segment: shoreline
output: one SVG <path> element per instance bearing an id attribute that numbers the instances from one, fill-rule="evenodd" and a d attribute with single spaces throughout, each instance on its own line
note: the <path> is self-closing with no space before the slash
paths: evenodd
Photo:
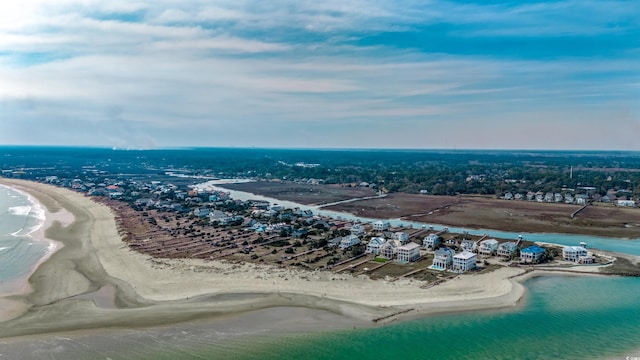
<path id="1" fill-rule="evenodd" d="M 74 330 L 114 327 L 142 327 L 164 325 L 203 318 L 218 319 L 255 310 L 289 306 L 323 310 L 345 319 L 345 323 L 374 326 L 372 319 L 388 317 L 382 324 L 392 321 L 444 313 L 512 308 L 519 306 L 526 292 L 523 282 L 535 273 L 546 275 L 547 271 L 528 272 L 521 268 L 502 268 L 486 274 L 465 275 L 427 289 L 421 288 L 422 282 L 408 279 L 393 282 L 318 271 L 314 272 L 280 268 L 249 263 L 239 264 L 191 259 L 157 259 L 135 252 L 122 241 L 111 209 L 71 190 L 33 182 L 2 180 L 4 184 L 21 185 L 25 191 L 44 194 L 75 217 L 75 221 L 67 226 L 54 223 L 45 231 L 54 240 L 61 241 L 63 245 L 36 269 L 29 281 L 33 292 L 14 297 L 35 309 L 3 324 L 5 329 L 0 329 L 0 338 Z M 57 272 L 66 272 L 64 277 L 56 276 Z M 78 314 L 72 318 L 67 317 L 70 312 Z"/>
<path id="2" fill-rule="evenodd" d="M 38 261 L 33 264 L 25 275 L 5 283 L 5 288 L 0 293 L 0 322 L 6 321 L 18 317 L 28 310 L 28 305 L 22 302 L 11 299 L 17 296 L 25 295 L 32 291 L 32 286 L 28 280 L 38 268 L 42 264 L 48 260 L 51 256 L 64 245 L 60 242 L 47 237 L 46 232 L 55 222 L 59 222 L 63 226 L 67 226 L 74 221 L 72 214 L 68 213 L 65 209 L 61 208 L 54 211 L 42 203 L 36 196 L 17 185 L 7 185 L 0 182 L 0 186 L 8 188 L 25 196 L 32 205 L 42 211 L 44 215 L 44 219 L 24 236 L 28 237 L 34 242 L 43 242 L 48 244 L 47 251 Z"/>

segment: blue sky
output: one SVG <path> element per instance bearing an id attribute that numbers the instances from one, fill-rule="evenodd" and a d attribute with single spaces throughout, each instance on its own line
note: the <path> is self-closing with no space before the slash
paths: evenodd
<path id="1" fill-rule="evenodd" d="M 77 0 L 25 0 L 0 3 L 0 144 L 92 145 L 125 148 L 149 148 L 183 146 L 298 147 L 540 149 L 591 149 L 640 150 L 640 6 L 634 1 L 393 1 L 381 0 L 273 1 Z"/>

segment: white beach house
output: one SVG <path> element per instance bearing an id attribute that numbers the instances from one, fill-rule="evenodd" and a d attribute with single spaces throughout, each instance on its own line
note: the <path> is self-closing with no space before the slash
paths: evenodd
<path id="1" fill-rule="evenodd" d="M 542 248 L 536 245 L 533 245 L 528 247 L 521 250 L 520 254 L 520 258 L 521 262 L 528 263 L 533 263 L 539 261 L 539 260 L 545 252 L 545 249 Z"/>
<path id="2" fill-rule="evenodd" d="M 580 262 L 580 258 L 586 258 L 588 255 L 587 251 L 584 247 L 578 246 L 567 246 L 563 248 L 563 256 L 564 260 L 575 262 L 577 263 Z"/>
<path id="3" fill-rule="evenodd" d="M 483 255 L 494 255 L 497 251 L 499 244 L 497 240 L 495 239 L 487 239 L 480 242 L 480 246 L 478 248 L 478 252 Z"/>
<path id="4" fill-rule="evenodd" d="M 424 238 L 423 241 L 423 247 L 426 249 L 431 249 L 435 248 L 439 243 L 440 245 L 440 238 L 438 235 L 434 234 L 430 234 Z"/>
<path id="5" fill-rule="evenodd" d="M 455 253 L 451 248 L 443 247 L 435 251 L 435 253 L 432 268 L 438 270 L 445 270 L 451 267 L 453 263 L 453 257 Z"/>
<path id="6" fill-rule="evenodd" d="M 366 249 L 366 253 L 368 253 L 378 255 L 380 254 L 380 250 L 382 246 L 382 245 L 386 243 L 386 239 L 382 237 L 375 237 L 371 239 L 367 245 Z"/>
<path id="7" fill-rule="evenodd" d="M 373 227 L 374 231 L 385 231 L 389 229 L 390 225 L 390 223 L 385 221 L 380 220 L 373 223 Z"/>
<path id="8" fill-rule="evenodd" d="M 420 257 L 420 246 L 414 242 L 410 242 L 397 248 L 397 262 L 410 262 L 418 260 Z"/>
<path id="9" fill-rule="evenodd" d="M 514 242 L 507 242 L 503 243 L 498 246 L 497 255 L 501 257 L 509 257 L 516 252 L 517 248 L 517 244 Z"/>
<path id="10" fill-rule="evenodd" d="M 354 235 L 349 235 L 347 236 L 346 236 L 341 239 L 339 247 L 342 249 L 346 249 L 347 248 L 361 243 L 360 238 Z"/>
<path id="11" fill-rule="evenodd" d="M 453 270 L 463 272 L 465 272 L 475 268 L 476 264 L 477 254 L 465 250 L 453 256 Z"/>
<path id="12" fill-rule="evenodd" d="M 380 250 L 380 255 L 388 259 L 394 259 L 396 256 L 398 249 L 402 245 L 399 241 L 395 240 L 391 240 L 381 245 Z"/>

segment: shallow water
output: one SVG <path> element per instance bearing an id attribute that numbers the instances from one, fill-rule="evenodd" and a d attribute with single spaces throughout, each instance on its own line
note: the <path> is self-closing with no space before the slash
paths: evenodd
<path id="1" fill-rule="evenodd" d="M 640 278 L 540 277 L 526 282 L 529 291 L 524 308 L 512 311 L 469 313 L 437 316 L 370 329 L 352 330 L 315 334 L 265 337 L 251 342 L 231 342 L 225 347 L 214 347 L 198 351 L 197 355 L 229 359 L 379 359 L 590 359 L 622 357 L 637 353 L 640 345 Z"/>
<path id="2" fill-rule="evenodd" d="M 15 291 L 19 285 L 19 280 L 27 276 L 34 270 L 34 266 L 47 254 L 50 244 L 39 239 L 33 239 L 30 235 L 44 223 L 44 210 L 39 204 L 26 195 L 9 188 L 0 186 L 0 294 Z"/>
<path id="3" fill-rule="evenodd" d="M 177 324 L 169 328 L 159 329 L 128 329 L 92 335 L 66 334 L 50 335 L 20 343 L 4 343 L 0 338 L 0 353 L 28 355 L 31 359 L 234 359 L 238 360 L 301 359 L 376 359 L 619 359 L 640 355 L 640 309 L 637 305 L 640 301 L 640 279 L 615 277 L 566 277 L 553 276 L 530 279 L 526 284 L 529 290 L 523 307 L 511 310 L 478 312 L 435 316 L 373 328 L 337 330 L 327 330 L 315 332 L 283 329 L 283 324 L 290 325 L 290 321 L 306 321 L 312 329 L 316 324 L 316 316 L 297 308 L 278 308 L 243 314 L 221 324 L 206 325 L 202 322 Z M 54 346 L 56 353 L 49 351 Z"/>

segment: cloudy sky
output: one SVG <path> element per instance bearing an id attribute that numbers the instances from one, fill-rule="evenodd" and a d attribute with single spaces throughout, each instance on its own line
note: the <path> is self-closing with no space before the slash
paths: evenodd
<path id="1" fill-rule="evenodd" d="M 10 0 L 0 2 L 0 144 L 88 145 L 127 148 L 150 148 L 184 146 L 392 148 L 587 149 L 640 150 L 640 7 L 636 1 L 605 1 L 583 0 L 527 2 L 518 1 L 282 0 L 181 1 L 177 0 Z"/>

